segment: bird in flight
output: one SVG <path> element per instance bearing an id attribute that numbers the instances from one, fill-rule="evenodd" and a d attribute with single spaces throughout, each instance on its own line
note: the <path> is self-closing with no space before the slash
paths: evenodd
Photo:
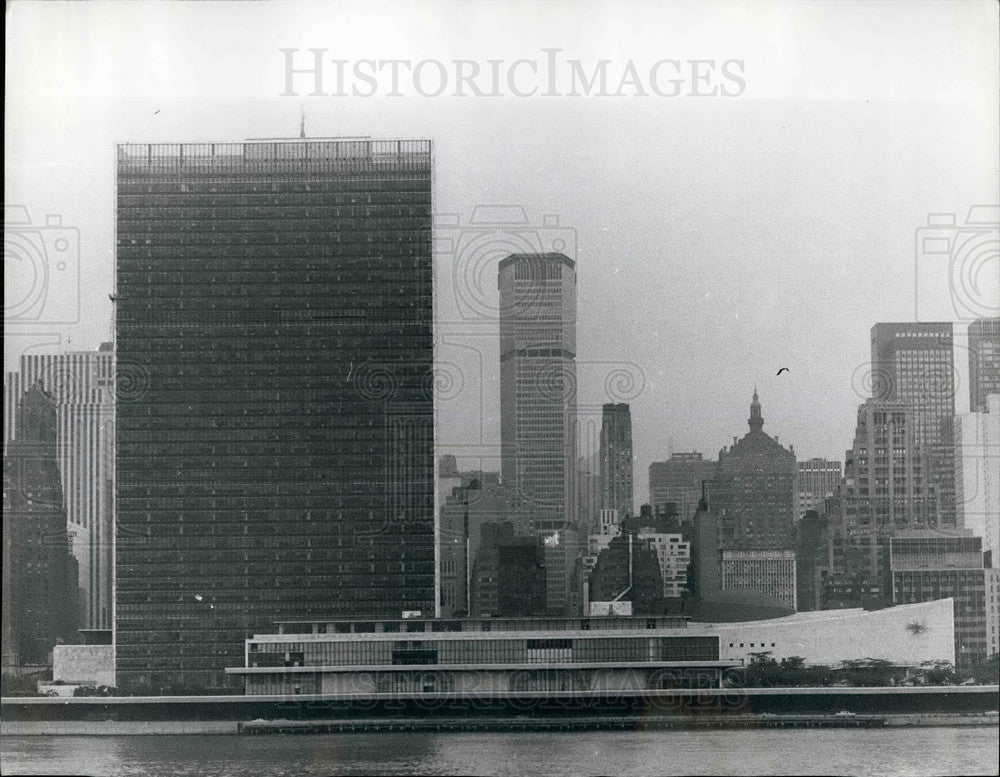
<path id="1" fill-rule="evenodd" d="M 788 371 L 788 368 L 783 367 L 778 370 L 777 375 L 779 376 L 784 372 Z"/>

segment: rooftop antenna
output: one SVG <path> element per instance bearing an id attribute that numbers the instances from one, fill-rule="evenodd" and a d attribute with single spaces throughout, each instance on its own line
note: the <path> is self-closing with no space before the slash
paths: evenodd
<path id="1" fill-rule="evenodd" d="M 306 139 L 305 130 L 305 124 L 304 107 L 300 102 L 300 139 Z"/>

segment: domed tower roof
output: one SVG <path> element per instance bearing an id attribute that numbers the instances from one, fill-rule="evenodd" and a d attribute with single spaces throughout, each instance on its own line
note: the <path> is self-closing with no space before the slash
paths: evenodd
<path id="1" fill-rule="evenodd" d="M 757 389 L 755 385 L 750 410 L 750 416 L 748 420 L 750 431 L 727 451 L 720 453 L 718 472 L 723 474 L 776 472 L 795 471 L 795 455 L 762 430 L 763 420 Z"/>

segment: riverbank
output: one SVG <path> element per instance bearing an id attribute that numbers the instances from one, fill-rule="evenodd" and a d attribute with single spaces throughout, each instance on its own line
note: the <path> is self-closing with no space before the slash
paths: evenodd
<path id="1" fill-rule="evenodd" d="M 559 718 L 515 717 L 478 718 L 377 718 L 342 720 L 196 721 L 19 721 L 0 723 L 0 736 L 125 736 L 148 735 L 249 735 L 403 733 L 407 732 L 468 733 L 534 731 L 538 732 L 752 730 L 795 728 L 821 729 L 830 728 L 883 728 L 964 726 L 996 728 L 1000 722 L 997 713 L 961 714 L 835 715 L 768 715 L 628 716 L 603 716 Z"/>
<path id="2" fill-rule="evenodd" d="M 36 735 L 245 734 L 297 733 L 502 731 L 669 730 L 798 728 L 851 728 L 997 725 L 1000 690 L 997 686 L 968 687 L 854 688 L 684 689 L 648 691 L 526 692 L 514 694 L 432 693 L 421 694 L 349 695 L 121 697 L 79 697 L 75 698 L 7 697 L 0 700 L 0 735 Z"/>

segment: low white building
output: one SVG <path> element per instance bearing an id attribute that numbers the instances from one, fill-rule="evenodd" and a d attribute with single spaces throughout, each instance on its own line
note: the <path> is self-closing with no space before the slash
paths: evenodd
<path id="1" fill-rule="evenodd" d="M 796 657 L 804 658 L 806 664 L 832 666 L 844 661 L 872 658 L 889 661 L 897 665 L 916 666 L 926 661 L 945 661 L 955 664 L 953 599 L 947 598 L 938 600 L 868 611 L 859 608 L 796 613 L 785 617 L 758 621 L 710 624 L 690 622 L 688 634 L 718 635 L 720 639 L 720 659 L 749 661 L 751 654 L 768 652 L 774 660 Z"/>

